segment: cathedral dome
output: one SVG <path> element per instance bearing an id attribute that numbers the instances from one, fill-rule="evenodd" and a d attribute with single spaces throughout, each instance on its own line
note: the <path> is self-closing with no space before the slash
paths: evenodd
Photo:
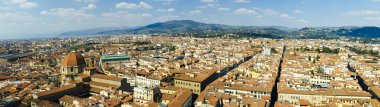
<path id="1" fill-rule="evenodd" d="M 72 52 L 68 54 L 67 54 L 64 59 L 62 63 L 62 66 L 86 66 L 86 64 L 84 58 L 80 53 L 76 52 Z"/>

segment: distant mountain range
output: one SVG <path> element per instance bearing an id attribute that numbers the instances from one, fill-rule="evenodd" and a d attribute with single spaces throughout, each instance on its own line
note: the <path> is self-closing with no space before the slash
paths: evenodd
<path id="1" fill-rule="evenodd" d="M 346 26 L 344 27 L 307 27 L 300 29 L 296 29 L 280 26 L 234 26 L 219 24 L 209 24 L 197 22 L 190 20 L 171 20 L 173 21 L 161 22 L 152 24 L 140 27 L 116 27 L 102 28 L 82 30 L 76 31 L 66 32 L 59 35 L 60 36 L 71 36 L 94 35 L 101 35 L 124 34 L 158 34 L 181 35 L 190 35 L 198 37 L 219 37 L 229 35 L 241 36 L 246 37 L 253 37 L 276 38 L 289 38 L 312 39 L 323 39 L 336 38 L 344 36 L 355 37 L 359 37 L 376 38 L 380 37 L 380 28 L 371 26 L 365 27 Z"/>
<path id="2" fill-rule="evenodd" d="M 83 30 L 71 31 L 60 34 L 59 36 L 74 36 L 89 35 L 95 35 L 99 34 L 103 32 L 111 31 L 120 30 L 124 30 L 138 28 L 136 27 L 103 27 L 105 28 L 101 28 L 87 29 Z"/>

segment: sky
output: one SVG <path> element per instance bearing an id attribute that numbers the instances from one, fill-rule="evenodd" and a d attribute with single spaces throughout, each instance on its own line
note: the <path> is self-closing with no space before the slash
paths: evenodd
<path id="1" fill-rule="evenodd" d="M 207 23 L 211 23 L 233 25 L 260 26 L 284 26 L 293 28 L 329 26 L 327 27 L 342 26 L 380 26 L 380 0 L 0 0 L 0 39 L 9 38 L 18 38 L 47 36 L 53 36 L 62 32 L 95 28 L 110 27 L 127 27 L 142 26 L 153 23 L 171 20 L 192 20 Z"/>

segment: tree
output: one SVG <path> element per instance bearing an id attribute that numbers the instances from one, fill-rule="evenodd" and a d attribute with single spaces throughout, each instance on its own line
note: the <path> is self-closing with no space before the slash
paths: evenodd
<path id="1" fill-rule="evenodd" d="M 317 54 L 316 60 L 319 61 L 320 60 L 320 56 L 318 55 Z"/>
<path id="2" fill-rule="evenodd" d="M 271 48 L 271 52 L 273 53 L 277 53 L 276 49 L 275 48 Z"/>
<path id="3" fill-rule="evenodd" d="M 331 53 L 338 54 L 340 49 L 339 48 L 335 49 L 331 49 L 327 47 L 322 47 L 322 49 L 321 53 Z"/>
<path id="4" fill-rule="evenodd" d="M 308 56 L 308 60 L 311 61 L 311 56 Z"/>
<path id="5" fill-rule="evenodd" d="M 319 73 L 323 73 L 324 71 L 324 69 L 320 66 L 319 65 L 316 69 L 316 72 Z"/>

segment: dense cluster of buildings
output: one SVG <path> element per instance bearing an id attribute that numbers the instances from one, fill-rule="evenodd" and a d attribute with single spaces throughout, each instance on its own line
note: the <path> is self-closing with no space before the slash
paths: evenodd
<path id="1" fill-rule="evenodd" d="M 303 107 L 326 106 L 335 106 L 339 107 L 348 106 L 375 107 L 380 106 L 380 82 L 377 56 L 359 53 L 351 47 L 355 47 L 364 50 L 379 51 L 379 45 L 355 43 L 344 41 L 328 40 L 324 41 L 318 40 L 284 40 L 262 39 L 232 39 L 210 38 L 129 36 L 106 36 L 104 37 L 87 37 L 57 38 L 45 40 L 25 41 L 7 41 L 0 44 L 5 47 L 0 48 L 0 58 L 11 55 L 13 56 L 26 53 L 37 52 L 27 56 L 18 57 L 14 60 L 1 60 L 0 65 L 0 106 L 21 106 L 44 107 L 50 106 L 79 107 L 91 106 L 124 107 L 151 106 L 187 107 L 191 106 L 200 107 L 265 107 L 276 106 L 281 107 L 286 106 Z"/>

